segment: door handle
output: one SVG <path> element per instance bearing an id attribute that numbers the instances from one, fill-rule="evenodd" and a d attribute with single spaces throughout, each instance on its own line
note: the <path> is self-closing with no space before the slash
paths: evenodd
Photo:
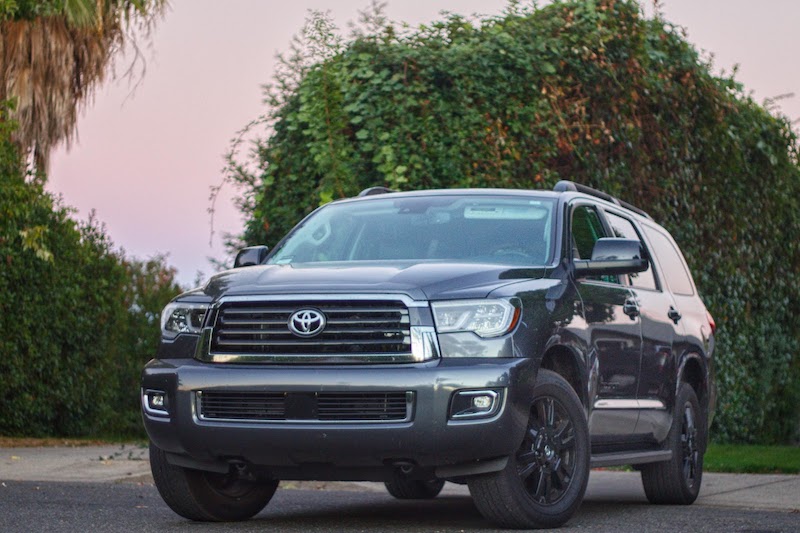
<path id="1" fill-rule="evenodd" d="M 670 306 L 670 308 L 668 312 L 668 317 L 677 325 L 680 320 L 682 316 L 679 311 L 672 306 Z"/>
<path id="2" fill-rule="evenodd" d="M 634 299 L 629 299 L 624 302 L 623 308 L 623 312 L 627 315 L 633 320 L 640 314 L 638 303 Z"/>

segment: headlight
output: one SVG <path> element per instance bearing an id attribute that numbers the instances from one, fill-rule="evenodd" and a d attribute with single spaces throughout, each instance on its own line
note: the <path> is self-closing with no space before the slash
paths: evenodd
<path id="1" fill-rule="evenodd" d="M 192 333 L 196 334 L 200 333 L 205 315 L 208 308 L 208 304 L 172 302 L 163 309 L 161 316 L 161 328 L 163 337 L 171 339 L 176 337 L 179 333 Z"/>
<path id="2" fill-rule="evenodd" d="M 510 331 L 515 326 L 520 314 L 520 310 L 507 301 L 499 299 L 488 299 L 484 300 L 460 300 L 454 301 L 432 302 L 433 315 L 438 333 L 465 332 L 473 332 L 484 338 L 500 336 Z"/>

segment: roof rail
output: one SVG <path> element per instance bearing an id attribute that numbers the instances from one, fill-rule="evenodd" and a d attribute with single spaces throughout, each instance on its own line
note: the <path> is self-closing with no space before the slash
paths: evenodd
<path id="1" fill-rule="evenodd" d="M 362 197 L 375 195 L 382 194 L 397 192 L 397 191 L 381 186 L 372 187 L 362 190 L 358 195 L 358 197 Z"/>
<path id="2" fill-rule="evenodd" d="M 584 193 L 607 201 L 634 212 L 648 219 L 653 219 L 650 215 L 643 210 L 627 202 L 621 200 L 609 194 L 587 186 L 566 180 L 561 180 L 554 186 L 553 191 L 558 192 L 566 192 L 568 191 Z"/>

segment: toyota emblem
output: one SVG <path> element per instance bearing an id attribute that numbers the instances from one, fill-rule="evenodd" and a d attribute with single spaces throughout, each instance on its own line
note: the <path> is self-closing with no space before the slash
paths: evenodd
<path id="1" fill-rule="evenodd" d="M 326 324 L 326 319 L 322 312 L 312 309 L 303 309 L 297 311 L 291 315 L 288 322 L 288 326 L 291 332 L 300 337 L 312 337 L 320 333 L 324 328 Z"/>

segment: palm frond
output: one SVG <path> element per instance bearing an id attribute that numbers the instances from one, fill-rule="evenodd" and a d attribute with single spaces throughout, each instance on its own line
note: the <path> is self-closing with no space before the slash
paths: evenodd
<path id="1" fill-rule="evenodd" d="M 146 38 L 155 21 L 162 15 L 167 5 L 166 0 L 66 0 L 61 14 L 38 17 L 28 20 L 12 20 L 0 21 L 0 101 L 11 99 L 16 100 L 16 107 L 9 117 L 20 124 L 13 137 L 23 153 L 33 160 L 37 170 L 45 170 L 51 150 L 63 141 L 69 146 L 75 135 L 78 111 L 90 101 L 95 90 L 108 74 L 114 57 L 132 38 L 127 30 L 131 24 L 136 24 Z"/>

